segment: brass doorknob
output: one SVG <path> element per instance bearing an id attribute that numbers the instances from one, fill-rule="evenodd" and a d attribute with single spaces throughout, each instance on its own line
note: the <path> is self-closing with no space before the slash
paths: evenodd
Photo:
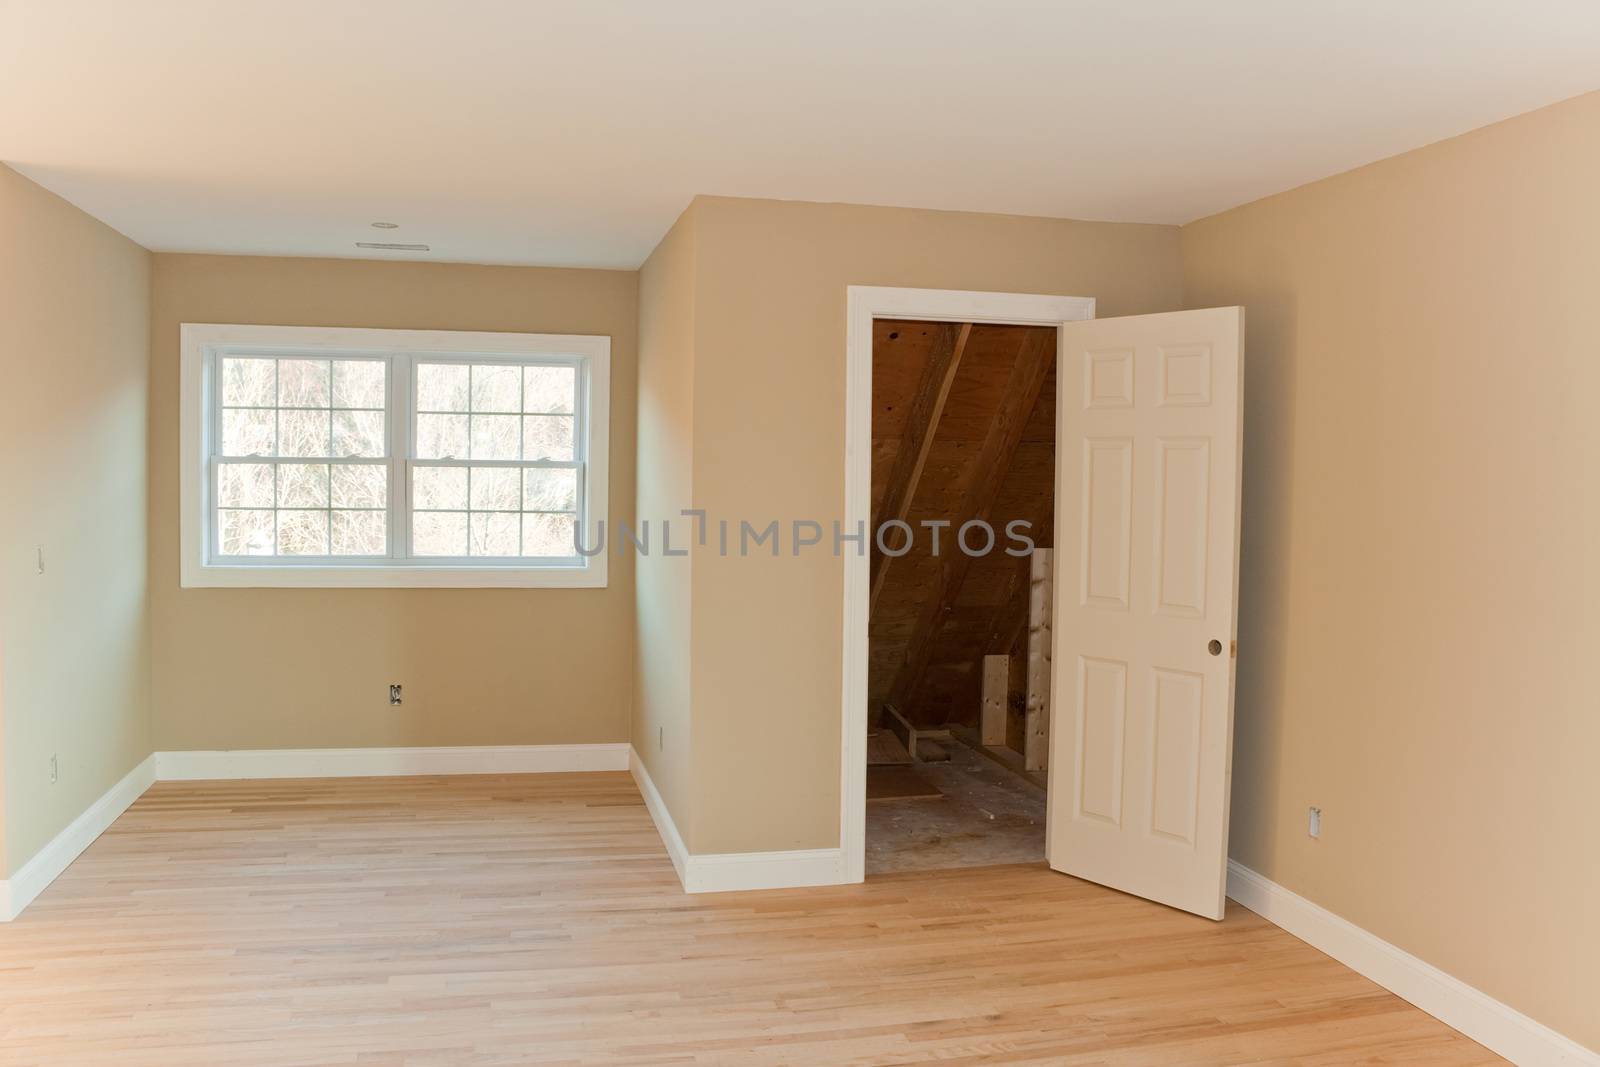
<path id="1" fill-rule="evenodd" d="M 1212 639 L 1208 645 L 1208 650 L 1211 655 L 1216 656 L 1220 655 L 1222 650 L 1222 643 L 1216 639 Z"/>

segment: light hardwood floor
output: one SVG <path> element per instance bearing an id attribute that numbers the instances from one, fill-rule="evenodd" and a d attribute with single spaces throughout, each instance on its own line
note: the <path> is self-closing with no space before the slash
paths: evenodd
<path id="1" fill-rule="evenodd" d="M 852 887 L 688 897 L 682 893 L 637 791 L 626 774 L 157 784 L 13 924 L 0 927 L 0 1063 L 64 1065 L 689 1065 L 1092 1064 L 1395 1063 L 1480 1064 L 1500 1061 L 1479 1046 L 1237 906 L 1217 925 L 1028 865 L 886 876 Z"/>

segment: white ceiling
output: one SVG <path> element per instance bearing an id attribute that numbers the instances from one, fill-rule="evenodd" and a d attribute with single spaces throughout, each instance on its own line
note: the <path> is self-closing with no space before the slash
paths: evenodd
<path id="1" fill-rule="evenodd" d="M 1328 0 L 1101 0 L 782 0 L 0 0 L 0 159 L 152 249 L 354 257 L 358 239 L 427 242 L 438 260 L 636 267 L 695 193 L 928 207 L 1092 219 L 1179 223 L 1600 87 L 1600 4 L 1592 0 Z M 398 230 L 371 230 L 374 219 L 400 222 Z"/>

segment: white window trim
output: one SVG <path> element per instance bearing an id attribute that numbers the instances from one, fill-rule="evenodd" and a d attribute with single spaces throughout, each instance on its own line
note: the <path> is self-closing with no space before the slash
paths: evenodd
<path id="1" fill-rule="evenodd" d="M 580 487 L 584 544 L 596 545 L 608 510 L 610 337 L 600 336 L 183 323 L 181 329 L 180 582 L 184 588 L 232 587 L 313 588 L 495 587 L 604 588 L 607 583 L 607 551 L 561 564 L 500 561 L 346 565 L 273 559 L 259 563 L 211 562 L 209 552 L 210 435 L 213 431 L 207 419 L 208 368 L 215 350 L 232 346 L 285 349 L 285 354 L 321 348 L 368 351 L 381 354 L 459 358 L 465 355 L 525 359 L 560 356 L 585 362 L 587 386 L 579 400 L 579 426 L 587 428 L 588 450 Z M 391 397 L 399 390 L 400 403 L 391 402 L 390 463 L 404 466 L 407 457 L 397 454 L 396 418 L 411 420 L 410 382 L 396 382 L 391 374 Z M 405 522 L 410 507 L 408 498 L 392 511 Z"/>

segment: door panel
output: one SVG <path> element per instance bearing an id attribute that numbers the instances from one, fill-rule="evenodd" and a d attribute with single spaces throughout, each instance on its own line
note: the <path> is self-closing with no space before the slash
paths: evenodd
<path id="1" fill-rule="evenodd" d="M 1065 324 L 1060 330 L 1056 558 L 1061 575 L 1077 567 L 1079 580 L 1056 582 L 1048 844 L 1050 863 L 1057 870 L 1213 918 L 1222 917 L 1225 884 L 1238 562 L 1243 310 L 1223 308 Z"/>
<path id="2" fill-rule="evenodd" d="M 1132 548 L 1133 440 L 1126 439 L 1091 439 L 1084 442 L 1084 544 L 1081 556 L 1082 583 L 1085 603 L 1123 610 L 1129 607 L 1129 585 Z"/>

